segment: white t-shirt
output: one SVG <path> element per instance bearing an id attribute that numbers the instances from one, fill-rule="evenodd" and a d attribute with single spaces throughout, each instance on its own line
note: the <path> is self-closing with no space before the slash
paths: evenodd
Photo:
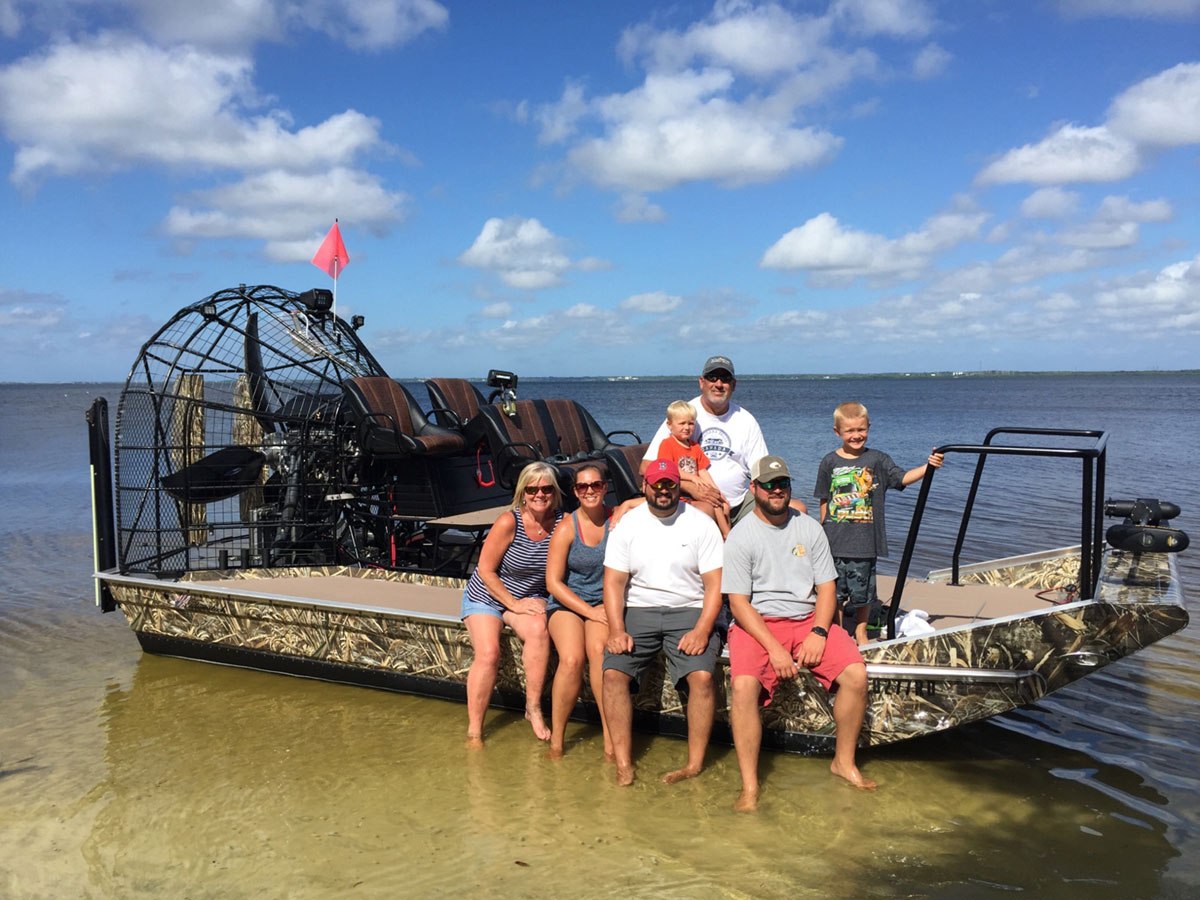
<path id="1" fill-rule="evenodd" d="M 736 506 L 744 499 L 749 486 L 749 473 L 751 463 L 769 453 L 755 416 L 731 401 L 725 415 L 717 416 L 704 409 L 699 396 L 690 401 L 696 412 L 696 432 L 692 438 L 699 444 L 710 461 L 709 473 L 730 504 Z M 648 460 L 658 459 L 659 444 L 670 435 L 665 419 L 649 444 L 644 458 Z"/>
<path id="2" fill-rule="evenodd" d="M 704 595 L 703 574 L 720 569 L 723 561 L 723 544 L 720 532 L 713 520 L 686 504 L 681 503 L 675 513 L 665 518 L 654 516 L 647 504 L 639 506 L 624 515 L 610 532 L 604 558 L 605 567 L 628 573 L 625 602 L 627 607 L 702 608 Z"/>
<path id="3" fill-rule="evenodd" d="M 725 563 L 722 574 L 723 593 L 749 596 L 753 607 L 763 616 L 801 619 L 815 611 L 815 585 L 835 580 L 837 574 L 827 539 L 821 526 L 809 516 L 790 509 L 788 519 L 782 527 L 764 521 L 756 514 L 748 515 L 731 530 L 725 545 Z"/>

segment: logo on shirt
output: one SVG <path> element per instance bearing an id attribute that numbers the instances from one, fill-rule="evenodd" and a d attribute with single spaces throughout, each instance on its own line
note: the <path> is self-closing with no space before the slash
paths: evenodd
<path id="1" fill-rule="evenodd" d="M 802 557 L 806 556 L 807 551 L 803 544 L 797 544 L 791 551 L 792 555 L 798 557 Z"/>
<path id="2" fill-rule="evenodd" d="M 700 437 L 699 442 L 705 454 L 712 463 L 724 459 L 732 453 L 732 444 L 729 434 L 723 429 L 717 426 L 713 426 L 704 429 Z"/>

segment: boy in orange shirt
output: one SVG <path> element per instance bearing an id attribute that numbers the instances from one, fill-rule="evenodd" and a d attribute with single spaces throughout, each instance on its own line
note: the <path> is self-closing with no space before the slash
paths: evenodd
<path id="1" fill-rule="evenodd" d="M 698 492 L 695 488 L 702 485 L 716 490 L 716 485 L 708 471 L 710 462 L 699 444 L 692 440 L 696 422 L 696 411 L 690 403 L 681 400 L 671 403 L 667 409 L 666 420 L 670 436 L 661 442 L 658 453 L 658 459 L 669 459 L 676 462 L 680 472 L 682 492 L 693 498 Z M 730 504 L 726 499 L 718 506 L 703 500 L 691 499 L 691 504 L 714 519 L 720 530 L 723 538 L 728 535 L 731 525 L 729 516 Z"/>

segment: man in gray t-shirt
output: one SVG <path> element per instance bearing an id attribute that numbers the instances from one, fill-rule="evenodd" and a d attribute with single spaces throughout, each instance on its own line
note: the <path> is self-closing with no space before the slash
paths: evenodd
<path id="1" fill-rule="evenodd" d="M 865 663 L 852 638 L 842 629 L 834 627 L 836 570 L 822 526 L 789 506 L 791 494 L 790 474 L 784 460 L 768 455 L 751 464 L 751 490 L 756 510 L 735 526 L 726 540 L 722 586 L 736 620 L 729 633 L 730 674 L 732 687 L 731 722 L 742 780 L 742 791 L 734 807 L 741 812 L 756 809 L 759 790 L 757 767 L 761 738 L 760 703 L 770 703 L 779 681 L 797 678 L 799 665 L 807 668 L 827 690 L 838 687 L 834 711 L 837 744 L 830 771 L 862 789 L 875 789 L 875 783 L 862 775 L 855 764 L 855 750 L 865 713 L 867 682 Z"/>

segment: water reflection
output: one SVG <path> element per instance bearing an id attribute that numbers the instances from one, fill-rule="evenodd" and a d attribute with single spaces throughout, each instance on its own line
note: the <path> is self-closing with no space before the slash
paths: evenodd
<path id="1" fill-rule="evenodd" d="M 764 753 L 762 810 L 752 817 L 730 812 L 739 781 L 732 750 L 714 747 L 704 776 L 670 788 L 647 776 L 628 789 L 616 789 L 595 727 L 572 724 L 565 759 L 549 762 L 517 714 L 501 713 L 484 752 L 468 752 L 461 747 L 461 708 L 453 704 L 145 656 L 138 661 L 128 689 L 111 688 L 102 701 L 107 775 L 89 795 L 98 808 L 82 847 L 92 891 L 113 898 L 155 894 L 315 896 L 357 888 L 378 893 L 629 896 L 992 896 L 1001 886 L 1048 897 L 1073 896 L 1084 882 L 1096 896 L 1155 896 L 1163 889 L 1163 873 L 1179 852 L 1169 838 L 1168 798 L 1135 771 L 1005 728 L 985 725 L 868 755 L 864 761 L 882 789 L 872 796 L 848 789 L 829 776 L 827 760 Z M 642 742 L 640 766 L 646 774 L 671 768 L 683 744 L 661 738 Z"/>

